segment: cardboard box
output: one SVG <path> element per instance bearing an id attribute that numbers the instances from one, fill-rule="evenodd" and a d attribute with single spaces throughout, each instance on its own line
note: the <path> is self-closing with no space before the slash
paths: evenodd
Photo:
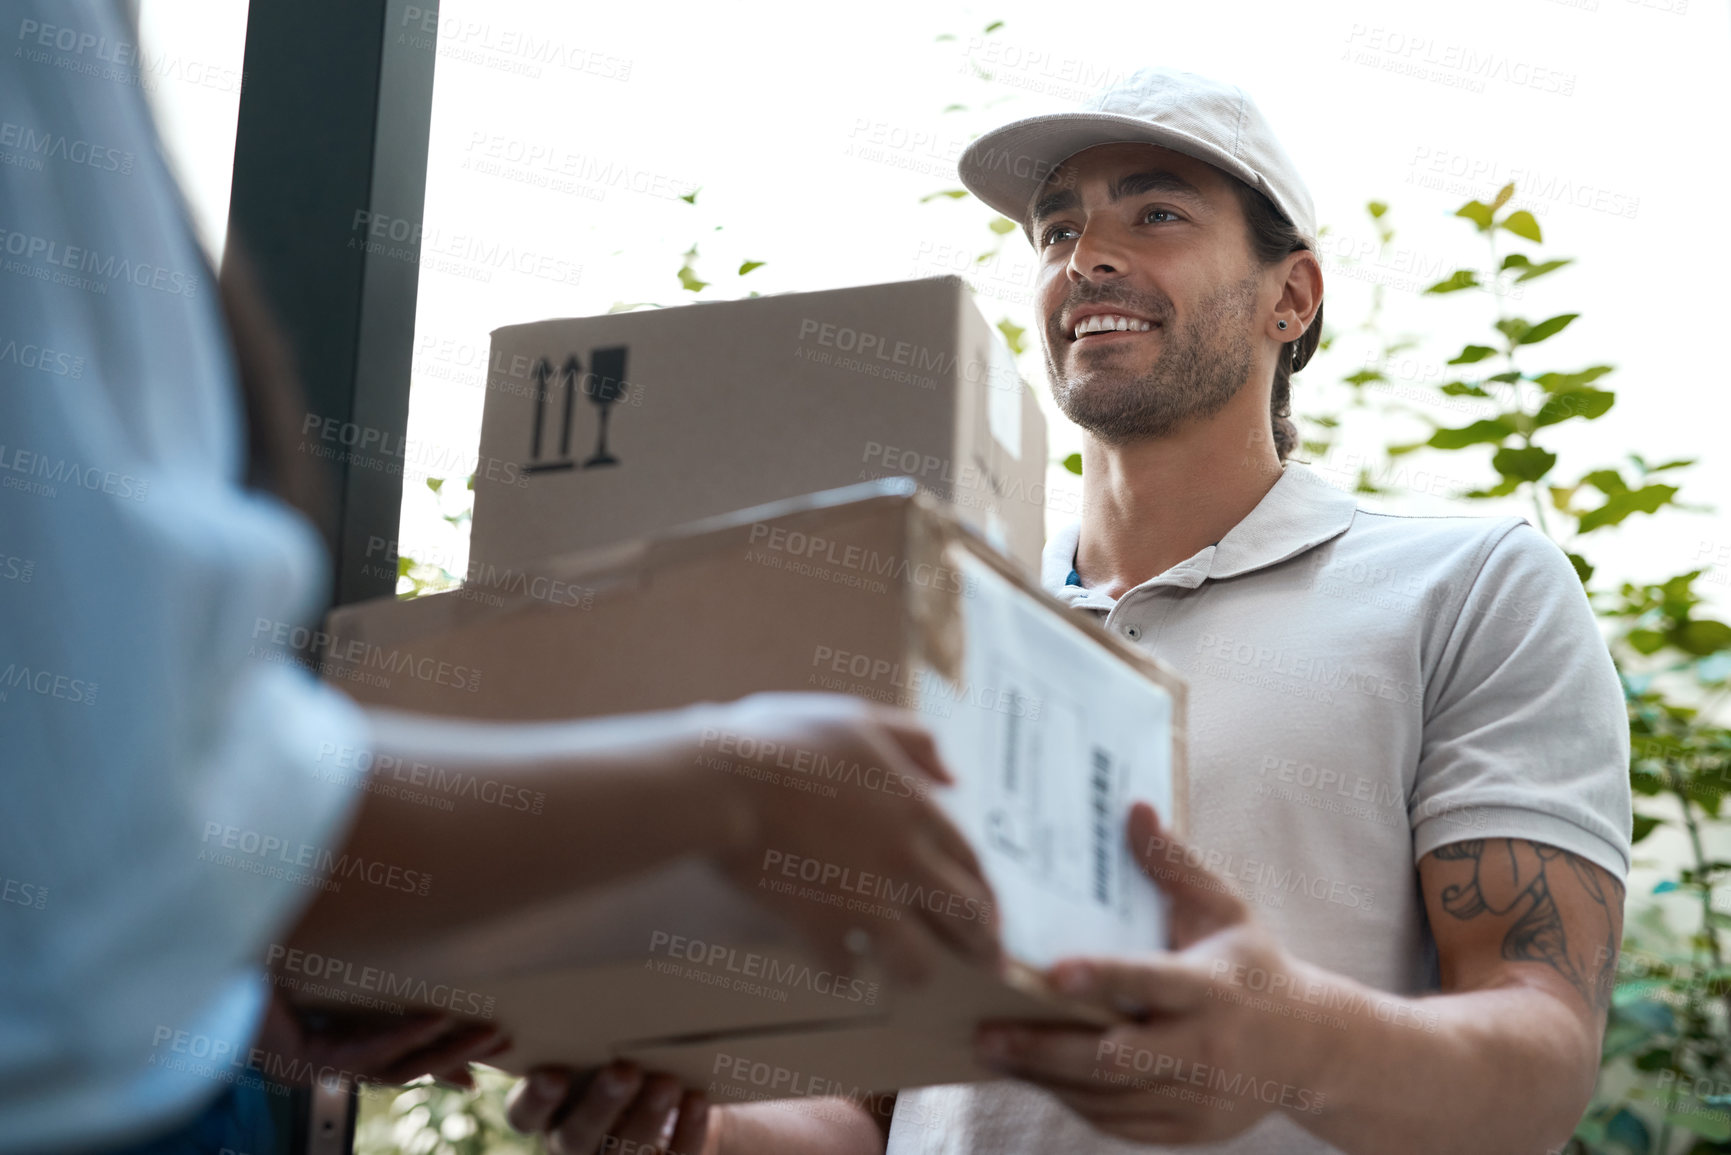
<path id="1" fill-rule="evenodd" d="M 972 1062 L 972 1027 L 984 1017 L 1099 1021 L 1045 992 L 1031 971 L 1071 952 L 1145 950 L 1165 942 L 1161 896 L 1133 864 L 1122 832 L 1130 800 L 1143 797 L 1184 828 L 1183 686 L 1157 663 L 1043 593 L 909 479 L 892 479 L 740 512 L 647 541 L 534 563 L 515 589 L 470 588 L 403 602 L 385 598 L 332 613 L 325 676 L 365 702 L 448 715 L 527 720 L 603 715 L 730 700 L 758 691 L 818 690 L 856 694 L 917 709 L 959 782 L 933 794 L 977 849 L 997 899 L 1006 949 L 1019 964 L 1003 982 L 950 959 L 929 986 L 907 993 L 866 977 L 824 973 L 784 926 L 697 862 L 678 863 L 602 893 L 513 917 L 383 968 L 484 996 L 517 1045 L 497 1063 L 515 1071 L 548 1061 L 590 1066 L 620 1054 L 709 1088 L 718 1100 L 870 1091 L 993 1077 Z M 869 771 L 780 752 L 767 766 L 705 734 L 706 765 L 752 779 L 754 789 L 800 789 L 845 804 L 850 791 L 873 789 Z M 880 917 L 908 896 L 833 881 L 832 864 L 789 866 L 766 848 L 763 887 L 815 884 L 814 901 L 860 902 Z M 460 775 L 441 785 L 438 768 L 421 768 L 420 790 L 462 794 Z M 560 835 L 525 816 L 524 838 Z"/>
<path id="2" fill-rule="evenodd" d="M 1031 574 L 1037 574 L 1044 529 L 1047 429 L 1036 399 L 1019 376 L 1007 345 L 976 309 L 961 278 L 943 278 L 508 326 L 493 331 L 476 488 L 469 575 L 482 585 L 547 555 L 639 538 L 706 517 L 886 476 L 912 475 Z"/>

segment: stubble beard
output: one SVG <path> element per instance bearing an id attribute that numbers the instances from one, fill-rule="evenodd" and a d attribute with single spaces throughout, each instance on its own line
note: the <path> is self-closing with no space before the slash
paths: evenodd
<path id="1" fill-rule="evenodd" d="M 1221 411 L 1248 381 L 1254 358 L 1247 325 L 1261 280 L 1254 275 L 1239 282 L 1227 284 L 1208 297 L 1185 325 L 1176 329 L 1162 323 L 1159 339 L 1166 344 L 1144 375 L 1127 380 L 1116 378 L 1110 369 L 1093 371 L 1093 379 L 1085 385 L 1063 378 L 1050 352 L 1065 335 L 1048 330 L 1046 352 L 1048 375 L 1058 407 L 1071 421 L 1109 444 L 1119 445 L 1167 436 L 1194 421 L 1203 420 Z M 1151 315 L 1169 318 L 1172 310 L 1169 306 Z"/>

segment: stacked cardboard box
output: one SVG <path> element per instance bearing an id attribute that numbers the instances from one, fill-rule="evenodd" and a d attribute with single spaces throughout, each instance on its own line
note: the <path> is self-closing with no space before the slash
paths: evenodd
<path id="1" fill-rule="evenodd" d="M 856 1093 L 992 1077 L 972 1060 L 972 1028 L 984 1017 L 1100 1021 L 1045 991 L 1034 970 L 1067 953 L 1140 951 L 1165 943 L 1161 898 L 1133 864 L 1122 831 L 1130 801 L 1144 798 L 1183 826 L 1183 687 L 1152 660 L 1044 594 L 1034 581 L 1040 504 L 1009 500 L 1009 488 L 1044 471 L 1044 430 L 1019 379 L 1018 455 L 989 415 L 991 387 L 954 376 L 931 396 L 878 381 L 872 405 L 858 404 L 848 383 L 735 366 L 762 354 L 764 337 L 728 344 L 760 306 L 775 330 L 827 324 L 849 293 L 879 297 L 896 320 L 848 315 L 881 343 L 930 322 L 933 336 L 897 337 L 964 357 L 992 355 L 966 345 L 985 325 L 953 284 L 915 282 L 902 297 L 880 288 L 701 307 L 657 335 L 648 315 L 500 329 L 496 351 L 571 344 L 570 326 L 630 321 L 640 328 L 593 335 L 672 358 L 698 315 L 710 336 L 678 353 L 715 391 L 691 390 L 690 414 L 670 403 L 636 440 L 614 441 L 623 421 L 607 425 L 605 454 L 641 463 L 646 477 L 581 456 L 526 409 L 489 399 L 484 439 L 561 446 L 563 488 L 478 488 L 474 540 L 486 567 L 460 592 L 347 606 L 331 615 L 325 676 L 364 702 L 449 716 L 523 721 L 630 713 L 777 691 L 845 692 L 918 710 L 958 783 L 933 795 L 975 846 L 994 891 L 1011 968 L 995 977 L 948 959 L 925 988 L 893 990 L 873 972 L 834 974 L 782 923 L 698 862 L 680 862 L 605 892 L 473 928 L 437 947 L 380 966 L 484 995 L 490 1013 L 510 1029 L 515 1047 L 494 1061 L 514 1071 L 549 1062 L 588 1067 L 624 1055 L 729 1099 Z M 977 463 L 986 501 L 971 505 L 905 476 L 795 496 L 780 490 L 808 484 L 876 435 L 915 441 L 928 451 Z M 796 789 L 841 806 L 873 786 L 873 767 L 839 765 L 803 752 L 743 751 L 740 736 L 715 733 L 696 756 L 761 790 Z M 765 848 L 761 886 L 879 917 L 913 917 L 904 885 Z M 710 479 L 700 426 L 713 446 L 751 442 L 767 480 L 741 455 Z M 597 397 L 631 377 L 607 357 L 591 357 Z M 604 503 L 591 526 L 589 484 L 631 512 Z M 778 499 L 751 509 L 739 496 L 761 485 Z M 644 395 L 682 380 L 658 368 Z M 791 437 L 802 446 L 793 464 L 776 456 Z M 587 535 L 613 544 L 562 553 Z M 417 676 L 424 669 L 467 671 L 462 679 Z M 819 392 L 839 410 L 806 404 Z M 560 837 L 528 826 L 525 837 Z"/>
<path id="2" fill-rule="evenodd" d="M 1001 337 L 983 319 L 958 277 L 508 326 L 494 332 L 484 413 L 471 542 L 471 573 L 482 583 L 546 555 L 642 537 L 701 518 L 886 476 L 908 475 L 933 492 L 1028 572 L 1036 573 L 1043 536 L 1046 435 L 1043 415 Z"/>

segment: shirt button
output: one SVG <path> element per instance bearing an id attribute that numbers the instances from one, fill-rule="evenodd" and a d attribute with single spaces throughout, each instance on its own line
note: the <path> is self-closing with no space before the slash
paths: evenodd
<path id="1" fill-rule="evenodd" d="M 1124 634 L 1132 640 L 1137 640 L 1143 635 L 1140 627 L 1133 625 L 1129 625 L 1124 628 Z"/>

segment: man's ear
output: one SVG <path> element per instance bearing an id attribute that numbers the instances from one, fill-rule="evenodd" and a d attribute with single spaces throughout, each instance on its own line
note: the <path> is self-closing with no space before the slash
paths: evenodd
<path id="1" fill-rule="evenodd" d="M 1299 250 L 1288 255 L 1283 262 L 1285 273 L 1281 296 L 1277 304 L 1278 311 L 1295 313 L 1302 330 L 1308 332 L 1322 304 L 1324 288 L 1322 273 L 1316 254 L 1309 250 Z"/>

